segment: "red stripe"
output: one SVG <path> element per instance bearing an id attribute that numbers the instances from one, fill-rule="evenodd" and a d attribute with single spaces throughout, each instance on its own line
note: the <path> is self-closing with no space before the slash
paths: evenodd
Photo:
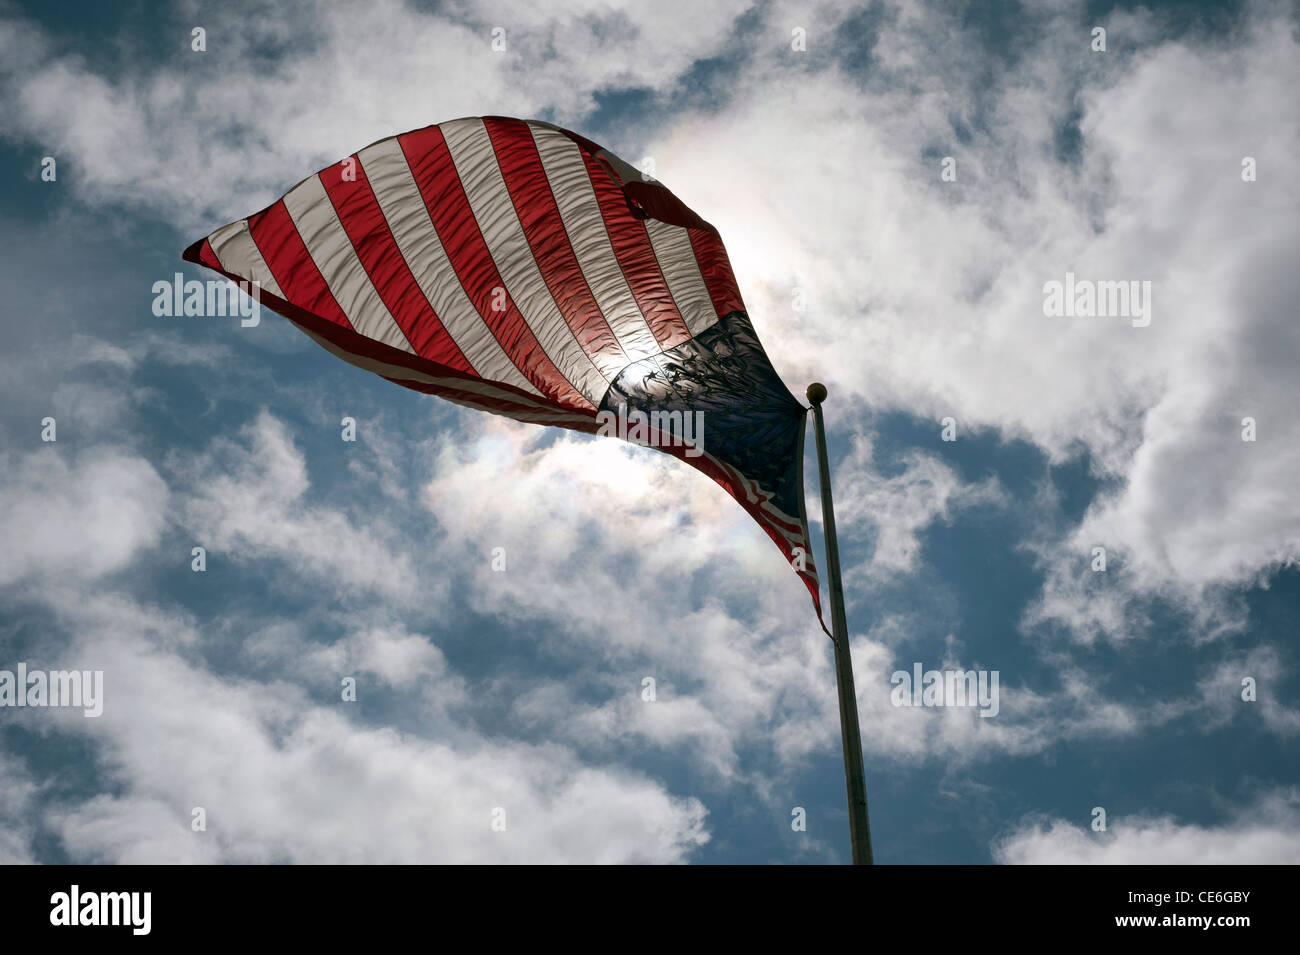
<path id="1" fill-rule="evenodd" d="M 197 261 L 213 269 L 220 269 L 221 265 L 208 239 L 206 238 L 202 240 L 197 253 Z"/>
<path id="2" fill-rule="evenodd" d="M 282 199 L 262 211 L 248 218 L 250 234 L 277 283 L 292 304 L 313 314 L 332 324 L 351 330 L 353 326 L 333 296 L 297 230 Z"/>
<path id="3" fill-rule="evenodd" d="M 342 162 L 321 171 L 319 177 L 342 225 L 375 289 L 417 354 L 444 365 L 473 373 L 474 369 L 438 318 L 415 278 L 394 238 L 358 158 L 354 154 L 351 158 L 355 180 L 344 179 Z"/>
<path id="4" fill-rule="evenodd" d="M 678 309 L 654 252 L 644 220 L 632 213 L 626 197 L 605 166 L 585 150 L 582 154 L 614 252 L 630 289 L 655 338 L 664 350 L 691 338 L 691 334 Z"/>
<path id="5" fill-rule="evenodd" d="M 697 262 L 719 318 L 736 311 L 743 311 L 745 307 L 732 271 L 725 248 L 716 232 L 692 228 L 688 232 Z"/>
<path id="6" fill-rule="evenodd" d="M 490 119 L 484 121 L 508 192 L 538 267 L 560 311 L 580 345 L 599 367 L 612 359 L 620 370 L 631 362 L 599 306 L 583 274 L 562 219 L 529 127 L 519 120 Z M 604 355 L 604 362 L 594 360 Z"/>
<path id="7" fill-rule="evenodd" d="M 543 350 L 507 292 L 504 299 L 505 311 L 494 311 L 491 306 L 494 288 L 505 288 L 481 234 L 441 131 L 435 126 L 398 136 L 398 140 L 446 253 L 467 295 L 508 356 L 543 394 L 568 407 L 589 408 L 593 405 L 561 374 Z"/>

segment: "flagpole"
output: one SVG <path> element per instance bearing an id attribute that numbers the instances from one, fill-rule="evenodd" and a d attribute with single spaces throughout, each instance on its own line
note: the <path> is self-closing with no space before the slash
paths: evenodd
<path id="1" fill-rule="evenodd" d="M 839 707 L 847 792 L 853 864 L 873 865 L 858 712 L 844 604 L 830 478 L 821 404 L 828 394 L 822 383 L 813 383 L 806 391 L 814 413 L 826 553 Z"/>

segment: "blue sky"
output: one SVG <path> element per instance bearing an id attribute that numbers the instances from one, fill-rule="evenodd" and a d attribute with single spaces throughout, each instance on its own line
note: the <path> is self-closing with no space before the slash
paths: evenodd
<path id="1" fill-rule="evenodd" d="M 831 652 L 797 579 L 748 516 L 704 476 L 657 452 L 492 418 L 409 392 L 336 360 L 269 311 L 255 329 L 230 319 L 154 317 L 151 285 L 182 271 L 179 252 L 194 239 L 262 207 L 310 172 L 383 136 L 460 116 L 494 114 L 556 121 L 640 163 L 722 232 L 758 334 L 793 393 L 823 379 L 876 857 L 888 863 L 1290 861 L 1300 859 L 1300 687 L 1292 657 L 1300 616 L 1300 423 L 1295 419 L 1297 195 L 1297 21 L 1289 4 L 898 4 L 797 3 L 328 4 L 0 5 L 0 228 L 5 250 L 0 399 L 0 668 L 103 669 L 105 712 L 0 708 L 0 860 L 8 862 L 844 862 L 849 853 Z M 1000 711 L 892 706 L 890 673 L 912 667 L 998 670 Z M 1152 320 L 1044 315 L 1042 286 L 1066 276 L 1152 282 Z M 808 454 L 808 512 L 820 547 L 815 472 Z M 357 678 L 357 702 L 340 700 L 341 677 Z M 358 441 L 340 441 L 342 416 L 358 421 Z M 207 547 L 207 571 L 189 569 L 194 545 Z M 57 419 L 57 442 L 41 442 L 44 417 Z M 1090 569 L 1094 546 L 1107 548 L 1106 572 Z"/>

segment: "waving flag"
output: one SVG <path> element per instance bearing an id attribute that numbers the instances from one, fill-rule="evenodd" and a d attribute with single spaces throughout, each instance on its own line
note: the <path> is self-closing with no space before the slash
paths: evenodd
<path id="1" fill-rule="evenodd" d="M 183 256 L 237 281 L 257 283 L 261 300 L 337 356 L 401 385 L 514 419 L 627 438 L 673 454 L 721 484 L 771 537 L 804 581 L 821 616 L 803 502 L 802 467 L 805 410 L 777 377 L 750 323 L 718 232 L 661 185 L 593 142 L 547 123 L 490 117 L 461 119 L 387 138 L 307 178 L 266 209 L 225 226 L 189 247 Z"/>

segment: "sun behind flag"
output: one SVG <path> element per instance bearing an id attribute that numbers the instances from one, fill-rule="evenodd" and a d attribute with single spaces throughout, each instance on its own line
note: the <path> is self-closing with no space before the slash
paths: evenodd
<path id="1" fill-rule="evenodd" d="M 802 578 L 821 614 L 804 508 L 802 468 L 806 410 L 778 378 L 752 328 L 719 234 L 664 187 L 599 146 L 572 132 L 541 122 L 489 117 L 459 119 L 382 140 L 302 181 L 269 208 L 220 228 L 188 248 L 183 256 L 237 281 L 256 282 L 261 300 L 337 356 L 404 386 L 518 420 L 623 437 L 679 457 L 723 486 L 756 519 Z"/>

